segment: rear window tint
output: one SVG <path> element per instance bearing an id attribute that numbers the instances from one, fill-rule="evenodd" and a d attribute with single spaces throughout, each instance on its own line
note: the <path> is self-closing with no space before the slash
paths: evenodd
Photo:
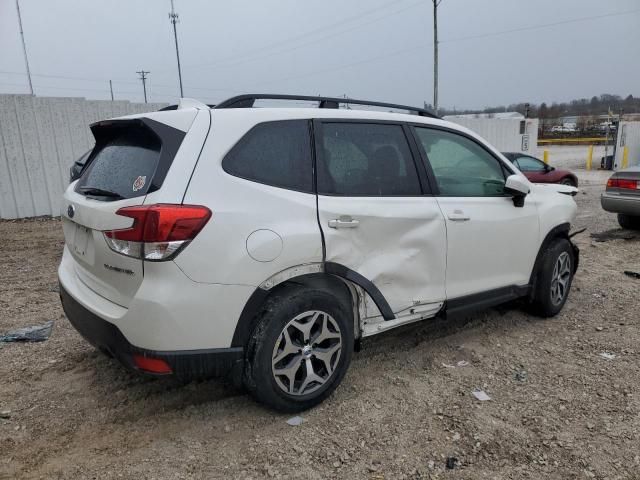
<path id="1" fill-rule="evenodd" d="M 257 125 L 244 136 L 225 157 L 222 163 L 223 169 L 231 175 L 272 186 L 305 192 L 313 192 L 313 176 L 310 138 L 308 121 L 304 120 L 282 121 L 268 122 Z"/>
<path id="2" fill-rule="evenodd" d="M 126 199 L 145 195 L 149 188 L 160 159 L 161 143 L 157 137 L 145 128 L 129 128 L 117 133 L 109 140 L 101 146 L 91 159 L 76 188 L 77 191 L 91 187 L 112 192 Z"/>

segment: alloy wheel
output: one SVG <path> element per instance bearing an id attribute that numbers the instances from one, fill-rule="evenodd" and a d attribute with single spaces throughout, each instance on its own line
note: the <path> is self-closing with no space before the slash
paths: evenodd
<path id="1" fill-rule="evenodd" d="M 342 335 L 338 324 L 332 316 L 322 311 L 313 310 L 299 314 L 285 325 L 279 336 L 274 348 L 272 358 L 272 373 L 276 383 L 282 391 L 288 394 L 297 396 L 310 394 L 322 387 L 333 375 L 339 362 L 342 349 Z"/>
<path id="2" fill-rule="evenodd" d="M 554 305 L 559 305 L 564 299 L 567 293 L 571 276 L 571 262 L 569 254 L 566 252 L 562 252 L 558 257 L 555 263 L 551 283 L 551 300 Z"/>

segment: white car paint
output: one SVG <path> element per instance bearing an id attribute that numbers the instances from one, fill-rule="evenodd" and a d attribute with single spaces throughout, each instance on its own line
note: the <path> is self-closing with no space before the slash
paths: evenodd
<path id="1" fill-rule="evenodd" d="M 266 185 L 229 175 L 220 167 L 225 154 L 254 126 L 265 121 L 324 118 L 383 120 L 441 126 L 476 139 L 510 168 L 514 169 L 497 150 L 469 130 L 449 122 L 412 115 L 361 110 L 267 108 L 212 110 L 193 104 L 178 110 L 131 116 L 149 118 L 188 132 L 160 189 L 144 197 L 103 203 L 75 193 L 73 183 L 67 190 L 62 214 L 67 244 L 59 270 L 60 282 L 73 298 L 96 315 L 118 327 L 129 342 L 140 348 L 169 351 L 230 347 L 243 308 L 256 288 L 272 289 L 280 283 L 305 273 L 323 271 L 323 260 L 343 264 L 375 283 L 398 318 L 385 322 L 369 296 L 357 285 L 349 284 L 350 291 L 359 293 L 353 304 L 360 317 L 357 335 L 366 336 L 436 315 L 447 300 L 504 286 L 527 284 L 544 237 L 554 227 L 572 221 L 577 211 L 574 200 L 560 191 L 571 192 L 571 187 L 532 185 L 523 208 L 514 207 L 511 198 L 401 197 L 367 198 L 319 196 Z M 213 215 L 202 231 L 174 260 L 156 263 L 125 257 L 108 249 L 101 231 L 131 226 L 132 220 L 114 214 L 120 207 L 140 204 L 175 203 L 206 205 Z M 83 256 L 74 251 L 77 225 L 89 229 L 90 245 Z M 329 222 L 345 216 L 359 221 L 357 229 L 329 228 Z M 130 276 L 103 267 L 105 263 L 134 273 Z M 72 220 L 65 210 L 70 203 L 78 210 Z M 525 185 L 529 181 L 517 171 Z M 323 253 L 323 232 L 327 257 Z"/>

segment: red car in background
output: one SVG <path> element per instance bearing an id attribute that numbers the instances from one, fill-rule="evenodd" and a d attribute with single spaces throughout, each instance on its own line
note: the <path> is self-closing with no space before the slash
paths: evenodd
<path id="1" fill-rule="evenodd" d="M 554 183 L 568 185 L 578 187 L 578 180 L 575 174 L 567 170 L 557 169 L 546 164 L 542 161 L 534 157 L 525 154 L 514 152 L 503 152 L 503 155 L 510 161 L 533 183 Z"/>

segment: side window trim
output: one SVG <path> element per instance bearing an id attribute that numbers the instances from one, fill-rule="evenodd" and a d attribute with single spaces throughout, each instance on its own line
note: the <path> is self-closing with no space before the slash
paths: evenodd
<path id="1" fill-rule="evenodd" d="M 324 149 L 322 141 L 323 135 L 323 124 L 328 123 L 363 124 L 392 125 L 401 127 L 411 155 L 418 179 L 420 187 L 422 193 L 418 195 L 394 195 L 397 197 L 411 197 L 434 196 L 432 182 L 427 183 L 428 175 L 426 171 L 420 169 L 424 167 L 416 141 L 407 122 L 388 120 L 366 119 L 334 118 L 315 118 L 312 120 L 313 130 L 312 134 L 314 153 L 313 151 L 314 167 L 314 184 L 316 195 L 344 197 L 346 195 L 338 194 L 319 193 L 317 179 L 317 165 L 318 161 L 324 161 L 323 154 Z M 375 195 L 352 195 L 355 197 L 379 197 Z M 387 196 L 391 198 L 395 196 Z"/>
<path id="2" fill-rule="evenodd" d="M 511 165 L 503 161 L 498 157 L 482 143 L 473 137 L 463 132 L 442 126 L 436 125 L 417 123 L 409 123 L 414 139 L 417 145 L 424 165 L 428 173 L 428 177 L 432 191 L 434 196 L 443 196 L 435 179 L 435 174 L 432 168 L 431 163 L 418 137 L 416 130 L 418 128 L 422 128 L 441 131 L 453 134 L 458 135 L 471 141 L 480 147 L 496 161 L 503 171 L 506 181 L 506 172 L 510 175 L 516 174 Z M 504 196 L 509 196 L 505 194 Z"/>

